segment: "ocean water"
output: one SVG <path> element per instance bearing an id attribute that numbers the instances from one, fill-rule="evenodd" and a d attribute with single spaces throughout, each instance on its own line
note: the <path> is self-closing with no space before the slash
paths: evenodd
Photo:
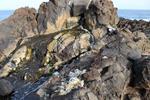
<path id="1" fill-rule="evenodd" d="M 12 15 L 14 11 L 12 10 L 0 10 L 0 21 L 1 21 L 7 18 L 11 15 Z"/>
<path id="2" fill-rule="evenodd" d="M 121 18 L 122 17 L 133 20 L 136 19 L 137 20 L 141 20 L 141 19 L 146 21 L 150 21 L 150 10 L 118 10 L 118 14 Z"/>
<path id="3" fill-rule="evenodd" d="M 140 20 L 142 19 L 146 21 L 150 21 L 150 10 L 118 10 L 118 13 L 119 17 L 123 17 L 128 19 L 132 19 L 133 21 L 133 19 Z M 13 14 L 14 11 L 12 10 L 0 10 L 0 21 L 3 20 Z"/>

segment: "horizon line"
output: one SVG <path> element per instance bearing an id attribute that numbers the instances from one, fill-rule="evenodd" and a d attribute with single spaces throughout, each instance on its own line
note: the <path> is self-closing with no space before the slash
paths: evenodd
<path id="1" fill-rule="evenodd" d="M 150 10 L 150 9 L 135 9 L 134 7 L 133 9 L 128 9 L 128 8 L 117 8 L 118 10 Z M 20 8 L 17 8 L 17 9 L 0 9 L 0 11 L 14 11 Z M 29 8 L 33 8 L 33 7 L 29 7 Z M 39 10 L 35 8 L 36 10 Z M 24 6 L 23 8 L 25 8 Z M 21 7 L 20 7 L 21 8 Z"/>

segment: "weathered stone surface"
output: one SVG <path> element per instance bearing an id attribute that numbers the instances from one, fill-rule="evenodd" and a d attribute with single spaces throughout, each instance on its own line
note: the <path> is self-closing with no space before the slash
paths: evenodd
<path id="1" fill-rule="evenodd" d="M 148 56 L 145 57 L 140 59 L 141 60 L 135 61 L 133 68 L 134 69 L 133 72 L 134 70 L 133 74 L 137 77 L 133 77 L 134 79 L 133 83 L 134 81 L 134 85 L 135 83 L 137 87 L 143 88 L 147 89 L 150 88 L 150 77 L 149 79 L 150 73 L 149 74 L 150 69 L 149 66 L 150 68 L 150 57 Z"/>
<path id="2" fill-rule="evenodd" d="M 117 14 L 117 10 L 118 9 L 114 8 L 113 3 L 111 0 L 92 0 L 91 4 L 89 5 L 89 9 L 84 13 L 85 23 L 86 26 L 87 24 L 87 28 L 91 30 L 97 28 L 101 25 L 103 24 L 106 25 L 110 25 L 115 26 L 118 22 L 119 20 Z"/>
<path id="3" fill-rule="evenodd" d="M 7 59 L 3 60 L 0 66 L 0 77 L 4 77 L 14 85 L 15 89 L 11 99 L 15 100 L 19 98 L 26 100 L 27 99 L 56 100 L 123 100 L 134 99 L 149 100 L 149 61 L 149 57 L 143 57 L 150 54 L 149 40 L 144 33 L 137 31 L 132 32 L 131 30 L 118 28 L 116 26 L 118 19 L 115 9 L 111 0 L 50 0 L 47 2 L 42 3 L 36 16 L 35 10 L 27 8 L 22 8 L 18 10 L 12 15 L 17 23 L 13 26 L 11 30 L 17 30 L 15 26 L 19 25 L 19 30 L 16 36 L 12 33 L 4 34 L 0 38 L 4 39 L 5 41 L 0 42 L 2 44 L 8 44 L 6 45 L 0 45 L 1 49 L 0 54 L 2 59 L 4 54 L 8 54 Z M 38 28 L 40 35 L 35 36 L 36 28 Z M 3 21 L 3 24 L 13 18 L 12 16 L 8 19 Z M 11 54 L 7 51 L 4 52 L 4 49 L 10 50 Z M 26 28 L 22 23 L 26 24 Z M 8 24 L 8 28 L 7 32 L 10 28 Z M 21 20 L 19 24 L 18 19 Z M 24 32 L 27 34 L 24 36 Z"/>
<path id="4" fill-rule="evenodd" d="M 150 44 L 149 46 L 150 41 L 149 41 L 148 37 L 146 37 L 145 33 L 138 31 L 132 32 L 128 29 L 124 29 L 119 32 L 125 36 L 127 38 L 123 40 L 128 41 L 129 41 L 127 44 L 128 46 L 135 49 L 135 51 L 139 52 L 139 54 L 142 53 L 140 54 L 146 55 L 150 54 Z"/>
<path id="5" fill-rule="evenodd" d="M 126 91 L 126 87 L 129 83 L 131 71 L 131 67 L 130 62 L 127 58 L 127 53 L 124 53 L 124 49 L 127 52 L 131 51 L 132 49 L 127 46 L 126 42 L 122 41 L 123 38 L 126 38 L 120 34 L 119 33 L 110 35 L 107 33 L 105 38 L 104 36 L 102 40 L 100 40 L 96 42 L 105 41 L 106 44 L 102 47 L 100 51 L 98 50 L 97 49 L 98 52 L 91 51 L 83 53 L 83 55 L 81 54 L 75 56 L 69 56 L 68 62 L 69 63 L 65 62 L 66 67 L 64 67 L 60 62 L 60 65 L 58 65 L 58 70 L 60 71 L 60 75 L 59 75 L 62 81 L 61 82 L 59 81 L 54 84 L 48 83 L 48 84 L 44 86 L 46 90 L 44 91 L 48 91 L 46 87 L 50 86 L 49 90 L 50 92 L 44 92 L 49 94 L 48 98 L 45 96 L 43 97 L 52 99 L 57 100 L 59 98 L 63 98 L 67 100 L 76 98 L 80 98 L 80 96 L 76 96 L 76 93 L 75 95 L 72 89 L 68 94 L 59 95 L 59 88 L 61 88 L 64 90 L 66 89 L 66 90 L 71 86 L 66 84 L 66 88 L 62 88 L 62 84 L 65 84 L 68 78 L 66 78 L 69 74 L 70 72 L 74 72 L 76 68 L 82 70 L 86 69 L 87 71 L 83 76 L 79 76 L 78 78 L 85 81 L 84 83 L 84 87 L 87 87 L 92 93 L 94 97 L 92 98 L 98 99 L 98 100 L 102 98 L 107 99 L 113 98 L 114 99 L 119 99 L 124 97 L 124 91 Z M 63 56 L 61 61 L 65 61 L 68 56 L 64 56 Z M 90 100 L 88 96 L 82 96 L 88 100 Z M 69 50 L 69 52 L 74 50 L 72 49 L 67 49 Z M 66 54 L 67 55 L 67 53 L 62 52 L 62 54 Z M 73 44 L 66 46 L 67 47 L 72 45 Z M 57 92 L 54 95 L 53 92 Z M 94 46 L 99 46 L 98 44 Z M 61 57 L 59 54 L 58 57 Z M 52 89 L 51 85 L 52 86 L 54 87 Z M 54 55 L 57 53 L 53 54 Z M 77 90 L 79 89 L 78 87 Z"/>
<path id="6" fill-rule="evenodd" d="M 1 67 L 0 74 L 0 78 L 3 77 L 4 77 L 8 76 L 11 71 L 16 68 L 16 65 L 12 62 L 8 62 L 5 66 L 4 65 L 2 69 Z"/>
<path id="7" fill-rule="evenodd" d="M 0 79 L 0 96 L 5 96 L 10 94 L 11 92 L 12 94 L 13 88 L 12 84 L 8 81 L 4 79 Z"/>
<path id="8" fill-rule="evenodd" d="M 142 20 L 137 21 L 139 20 L 131 20 L 123 18 L 120 18 L 120 20 L 118 24 L 118 27 L 121 28 L 127 28 L 131 31 L 133 32 L 136 31 L 140 31 L 146 33 L 146 36 L 150 37 L 150 33 L 149 35 L 150 31 L 150 22 L 149 22 Z"/>
<path id="9" fill-rule="evenodd" d="M 32 8 L 19 8 L 21 9 L 17 9 L 12 16 L 11 16 L 7 19 L 6 19 L 1 22 L 0 23 L 0 61 L 6 57 L 14 50 L 15 50 L 15 48 L 19 46 L 20 43 L 21 45 L 21 40 L 23 40 L 25 38 L 33 36 L 36 34 L 37 34 L 37 29 L 36 14 L 36 10 Z"/>
<path id="10" fill-rule="evenodd" d="M 64 28 L 67 20 L 70 16 L 70 9 L 68 5 L 68 1 L 70 0 L 50 0 L 49 2 L 45 2 L 41 4 L 38 12 L 37 20 L 38 24 L 38 28 L 39 32 L 44 33 L 50 33 L 58 31 Z"/>

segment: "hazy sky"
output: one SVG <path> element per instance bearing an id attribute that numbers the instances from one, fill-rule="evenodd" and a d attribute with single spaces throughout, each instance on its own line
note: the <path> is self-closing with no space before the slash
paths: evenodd
<path id="1" fill-rule="evenodd" d="M 42 2 L 46 1 L 50 1 L 48 0 L 0 0 L 0 10 L 6 10 L 13 9 L 13 10 L 18 8 L 27 6 L 36 8 L 37 10 L 39 6 Z"/>
<path id="2" fill-rule="evenodd" d="M 115 6 L 120 9 L 149 9 L 150 11 L 150 0 L 111 0 L 113 1 Z"/>
<path id="3" fill-rule="evenodd" d="M 0 0 L 0 10 L 16 9 L 16 8 L 28 6 L 33 7 L 37 9 L 41 3 L 41 2 L 46 1 L 50 1 L 48 0 Z M 113 0 L 114 3 L 116 7 L 118 7 L 120 9 L 150 9 L 150 0 Z"/>

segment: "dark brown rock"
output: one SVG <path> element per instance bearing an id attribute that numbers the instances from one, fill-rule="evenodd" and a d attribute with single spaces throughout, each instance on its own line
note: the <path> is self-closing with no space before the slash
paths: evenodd
<path id="1" fill-rule="evenodd" d="M 126 97 L 125 95 L 125 100 L 131 99 L 144 100 L 148 100 L 150 99 L 149 95 L 150 95 L 149 87 L 150 81 L 149 75 L 150 76 L 149 70 L 150 62 L 149 56 L 146 56 L 142 57 L 142 58 L 135 61 L 133 61 L 132 70 L 132 75 L 129 86 L 127 88 Z"/>
<path id="2" fill-rule="evenodd" d="M 133 70 L 134 72 L 132 73 L 136 75 L 133 75 L 137 77 L 134 77 L 134 82 L 136 85 L 138 87 L 147 89 L 150 88 L 149 83 L 150 85 L 150 76 L 149 78 L 150 74 L 150 57 L 149 56 L 145 56 L 147 57 L 142 58 L 139 60 L 135 61 L 134 65 L 133 66 Z"/>
<path id="3" fill-rule="evenodd" d="M 49 2 L 45 2 L 41 4 L 37 15 L 35 9 L 25 8 L 18 9 L 10 18 L 3 21 L 0 25 L 3 32 L 8 34 L 1 34 L 0 40 L 0 57 L 10 53 L 7 50 L 13 51 L 12 50 L 20 44 L 23 44 L 24 49 L 16 49 L 8 61 L 7 66 L 1 66 L 3 70 L 0 69 L 0 76 L 3 77 L 7 76 L 7 78 L 15 87 L 15 91 L 12 98 L 35 99 L 58 100 L 111 100 L 136 99 L 149 100 L 149 81 L 149 57 L 143 59 L 143 54 L 145 55 L 149 53 L 149 47 L 145 46 L 149 43 L 147 38 L 144 33 L 136 32 L 132 32 L 127 29 L 121 30 L 113 27 L 118 23 L 118 16 L 111 0 L 49 0 Z M 18 67 L 9 66 L 17 64 L 12 60 L 15 58 L 19 61 Z M 76 24 L 81 26 L 66 30 L 68 27 Z M 90 31 L 95 39 L 95 43 L 91 43 L 91 36 Z M 40 35 L 35 34 L 37 27 Z M 26 59 L 26 55 L 29 55 L 29 60 Z M 16 68 L 14 72 L 11 71 Z M 19 57 L 24 55 L 25 57 Z M 70 23 L 67 22 L 69 19 Z M 7 49 L 5 52 L 2 51 Z M 29 39 L 24 40 L 25 38 Z M 19 41 L 19 44 L 16 42 Z"/>
<path id="4" fill-rule="evenodd" d="M 91 4 L 89 5 L 89 9 L 84 13 L 85 21 L 85 26 L 86 24 L 89 30 L 94 29 L 98 27 L 103 24 L 104 25 L 110 25 L 115 26 L 118 22 L 119 18 L 118 20 L 117 10 L 118 9 L 114 8 L 113 2 L 110 0 L 92 0 Z"/>
<path id="5" fill-rule="evenodd" d="M 19 44 L 17 44 L 19 40 L 33 36 L 37 34 L 37 29 L 36 14 L 36 10 L 33 8 L 20 8 L 15 11 L 13 15 L 6 19 L 1 22 L 0 23 L 0 60 L 1 60 L 5 57 L 9 55 Z"/>
<path id="6" fill-rule="evenodd" d="M 120 18 L 120 20 L 118 24 L 118 27 L 121 28 L 127 28 L 131 31 L 134 32 L 135 31 L 139 31 L 143 32 L 149 37 L 150 37 L 150 33 L 149 35 L 150 31 L 150 22 L 149 22 L 142 20 L 131 20 L 123 18 Z"/>
<path id="7" fill-rule="evenodd" d="M 39 9 L 38 12 L 37 20 L 38 24 L 38 28 L 39 32 L 43 33 L 47 32 L 45 33 L 50 33 L 58 31 L 62 29 L 65 25 L 67 19 L 70 15 L 70 9 L 68 5 L 66 4 L 68 4 L 68 0 L 50 0 L 49 2 L 45 2 L 41 4 Z"/>
<path id="8" fill-rule="evenodd" d="M 3 35 L 12 37 L 16 38 L 15 37 L 19 38 L 17 37 L 30 37 L 36 34 L 37 30 L 36 27 L 37 29 L 36 14 L 36 10 L 33 8 L 29 8 L 25 7 L 27 8 L 20 8 L 16 10 L 13 14 L 13 15 L 6 19 L 1 22 L 0 24 L 1 32 L 0 30 L 1 35 L 3 32 Z M 4 28 L 8 28 L 7 30 Z"/>

